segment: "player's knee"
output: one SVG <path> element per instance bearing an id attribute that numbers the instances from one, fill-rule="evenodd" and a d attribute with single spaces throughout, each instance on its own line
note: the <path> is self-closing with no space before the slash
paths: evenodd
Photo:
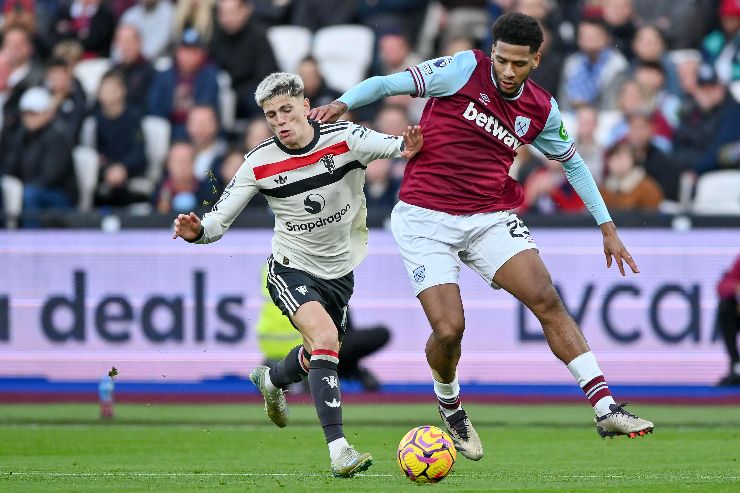
<path id="1" fill-rule="evenodd" d="M 553 285 L 548 283 L 539 287 L 533 298 L 531 308 L 534 314 L 542 321 L 559 316 L 565 310 L 559 295 Z"/>
<path id="2" fill-rule="evenodd" d="M 339 350 L 339 342 L 336 330 L 331 331 L 327 330 L 314 334 L 310 338 L 310 346 L 312 350 L 317 349 L 323 349 L 338 352 Z"/>
<path id="3" fill-rule="evenodd" d="M 458 322 L 450 320 L 444 320 L 433 325 L 433 330 L 436 341 L 443 346 L 448 347 L 455 347 L 459 345 L 462 339 L 464 328 L 462 321 Z"/>

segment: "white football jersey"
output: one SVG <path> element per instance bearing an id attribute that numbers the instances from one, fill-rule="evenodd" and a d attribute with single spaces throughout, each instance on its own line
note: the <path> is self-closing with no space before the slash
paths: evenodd
<path id="1" fill-rule="evenodd" d="M 363 189 L 367 164 L 376 159 L 399 157 L 402 149 L 402 138 L 383 134 L 349 122 L 343 121 L 331 124 L 312 123 L 315 134 L 310 144 L 301 149 L 290 149 L 282 145 L 276 137 L 264 141 L 247 154 L 244 162 L 211 211 L 203 216 L 203 235 L 197 243 L 209 243 L 220 239 L 241 211 L 259 191 L 265 196 L 276 217 L 272 247 L 274 259 L 281 264 L 305 271 L 323 279 L 335 279 L 350 273 L 366 256 L 368 233 L 366 222 L 367 211 Z"/>

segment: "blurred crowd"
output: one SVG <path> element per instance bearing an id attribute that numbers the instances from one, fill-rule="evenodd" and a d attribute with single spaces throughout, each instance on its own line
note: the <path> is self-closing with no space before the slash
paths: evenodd
<path id="1" fill-rule="evenodd" d="M 84 211 L 123 208 L 143 214 L 185 212 L 212 204 L 243 162 L 244 153 L 272 134 L 253 98 L 255 87 L 271 71 L 294 71 L 302 77 L 312 106 L 326 104 L 366 76 L 393 73 L 423 60 L 475 48 L 490 52 L 490 26 L 500 14 L 516 10 L 537 17 L 545 31 L 542 62 L 530 77 L 556 97 L 568 128 L 611 210 L 740 214 L 740 0 L 176 0 L 3 0 L 0 59 L 0 179 L 6 218 L 23 211 L 22 227 L 39 225 L 33 215 L 50 210 Z M 524 186 L 526 201 L 519 213 L 584 212 L 584 206 L 567 181 L 560 165 L 527 146 L 521 148 L 511 172 Z M 399 95 L 358 110 L 346 117 L 383 133 L 398 134 L 419 119 L 426 100 Z M 366 190 L 369 208 L 389 211 L 395 202 L 405 166 L 404 160 L 378 160 L 368 167 Z"/>

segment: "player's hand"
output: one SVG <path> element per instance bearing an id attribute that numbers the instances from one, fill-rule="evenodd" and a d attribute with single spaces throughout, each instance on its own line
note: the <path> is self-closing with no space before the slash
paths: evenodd
<path id="1" fill-rule="evenodd" d="M 195 213 L 191 212 L 190 214 L 179 214 L 174 221 L 174 226 L 173 239 L 180 237 L 186 240 L 191 241 L 196 238 L 200 232 L 201 226 L 201 221 Z"/>
<path id="2" fill-rule="evenodd" d="M 331 103 L 310 109 L 308 113 L 307 117 L 320 123 L 332 123 L 337 121 L 348 109 L 346 104 L 340 101 L 336 100 Z"/>
<path id="3" fill-rule="evenodd" d="M 423 136 L 421 126 L 416 125 L 414 126 L 409 126 L 405 132 L 403 132 L 404 149 L 400 154 L 404 159 L 409 159 L 416 155 L 421 149 L 423 145 Z"/>
<path id="4" fill-rule="evenodd" d="M 640 271 L 636 263 L 620 239 L 615 226 L 613 222 L 608 222 L 601 225 L 603 237 L 604 251 L 606 258 L 607 268 L 611 268 L 613 257 L 622 276 L 625 276 L 625 269 L 623 263 L 627 263 L 633 273 L 639 273 Z"/>

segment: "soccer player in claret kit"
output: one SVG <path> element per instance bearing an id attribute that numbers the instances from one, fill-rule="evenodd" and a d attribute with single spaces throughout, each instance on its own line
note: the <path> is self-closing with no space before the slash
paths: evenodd
<path id="1" fill-rule="evenodd" d="M 311 393 L 329 449 L 332 473 L 338 477 L 349 477 L 368 468 L 373 463 L 370 453 L 360 453 L 347 442 L 343 431 L 340 387 L 337 373 L 339 348 L 345 329 L 348 302 L 354 287 L 353 269 L 366 257 L 368 233 L 363 189 L 366 165 L 375 159 L 397 157 L 412 158 L 423 143 L 420 127 L 409 127 L 402 137 L 386 135 L 349 122 L 321 124 L 307 120 L 309 102 L 304 97 L 302 80 L 295 74 L 275 73 L 265 78 L 257 87 L 255 98 L 275 136 L 261 143 L 245 156 L 245 161 L 210 212 L 200 220 L 195 213 L 177 215 L 173 238 L 181 237 L 191 243 L 210 243 L 219 239 L 258 191 L 265 196 L 275 216 L 275 232 L 268 264 L 267 286 L 272 299 L 303 336 L 304 344 L 297 346 L 275 367 L 258 366 L 251 371 L 250 378 L 263 395 L 268 416 L 279 427 L 287 426 L 288 410 L 283 389 L 307 376 Z"/>
<path id="2" fill-rule="evenodd" d="M 523 203 L 523 187 L 508 175 L 518 147 L 531 143 L 548 158 L 562 162 L 568 179 L 601 228 L 607 268 L 614 260 L 623 276 L 625 262 L 635 274 L 640 270 L 621 241 L 593 178 L 563 125 L 556 100 L 527 77 L 540 62 L 543 33 L 536 19 L 516 12 L 501 16 L 492 27 L 493 45 L 490 57 L 478 50 L 458 52 L 454 57 L 443 57 L 418 64 L 401 73 L 367 79 L 352 88 L 333 103 L 313 109 L 308 117 L 324 122 L 334 121 L 348 109 L 356 108 L 386 96 L 403 94 L 428 98 L 420 123 L 424 133 L 424 148 L 407 164 L 398 202 L 393 211 L 391 225 L 413 287 L 433 330 L 425 348 L 441 416 L 459 451 L 468 459 L 479 460 L 483 454 L 482 443 L 462 405 L 456 369 L 460 357 L 464 323 L 463 306 L 457 281 L 461 262 L 475 271 L 494 288 L 503 288 L 525 304 L 537 316 L 553 354 L 566 364 L 594 408 L 596 427 L 600 437 L 641 436 L 653 430 L 653 423 L 632 415 L 614 401 L 598 364 L 578 326 L 567 313 L 525 224 L 510 211 Z"/>

